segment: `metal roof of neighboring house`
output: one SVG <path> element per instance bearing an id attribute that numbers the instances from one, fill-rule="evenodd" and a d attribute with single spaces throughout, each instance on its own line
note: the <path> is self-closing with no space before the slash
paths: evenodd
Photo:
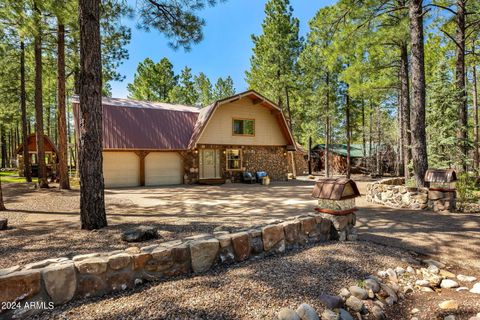
<path id="1" fill-rule="evenodd" d="M 329 151 L 336 154 L 347 157 L 347 145 L 345 144 L 330 144 L 329 147 Z M 350 147 L 350 156 L 353 158 L 362 158 L 364 157 L 363 146 L 362 144 L 351 144 Z M 326 149 L 325 148 L 325 144 L 317 144 L 312 150 Z M 369 157 L 369 145 L 367 144 L 366 146 L 365 155 Z M 372 154 L 376 149 L 376 145 L 372 144 Z"/>
<path id="2" fill-rule="evenodd" d="M 218 101 L 211 105 L 204 108 L 173 104 L 114 98 L 102 98 L 103 112 L 103 149 L 138 150 L 184 150 L 194 148 L 206 125 L 218 106 L 246 97 L 251 99 L 271 109 L 276 111 L 276 116 L 280 123 L 282 130 L 295 149 L 295 143 L 281 109 L 273 103 L 254 91 L 250 90 Z M 73 97 L 75 119 L 78 119 L 79 100 L 77 96 Z M 78 124 L 76 120 L 76 130 Z"/>

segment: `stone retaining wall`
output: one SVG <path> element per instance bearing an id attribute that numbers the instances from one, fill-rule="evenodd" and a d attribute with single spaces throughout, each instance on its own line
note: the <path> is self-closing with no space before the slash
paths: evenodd
<path id="1" fill-rule="evenodd" d="M 356 240 L 356 234 L 353 227 L 355 223 L 355 215 L 339 216 L 312 213 L 308 215 L 293 217 L 285 221 L 273 221 L 269 224 L 239 231 L 234 233 L 223 231 L 216 232 L 212 235 L 206 234 L 144 247 L 131 247 L 125 250 L 103 253 L 95 253 L 75 256 L 71 258 L 56 258 L 29 264 L 22 267 L 18 266 L 0 270 L 0 318 L 26 318 L 44 309 L 51 309 L 55 305 L 65 304 L 73 299 L 98 296 L 140 285 L 145 281 L 160 280 L 178 276 L 203 273 L 216 265 L 226 265 L 251 259 L 257 259 L 314 243 L 332 240 Z"/>
<path id="2" fill-rule="evenodd" d="M 428 208 L 428 188 L 412 189 L 405 187 L 405 178 L 387 178 L 389 179 L 384 179 L 371 183 L 367 184 L 366 198 L 368 202 L 378 203 L 395 208 L 406 208 L 414 210 L 423 210 Z"/>

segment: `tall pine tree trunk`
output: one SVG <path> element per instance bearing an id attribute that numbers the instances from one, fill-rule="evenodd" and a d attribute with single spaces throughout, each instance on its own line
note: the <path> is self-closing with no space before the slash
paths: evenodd
<path id="1" fill-rule="evenodd" d="M 414 176 L 418 187 L 425 187 L 425 182 L 424 177 L 428 166 L 426 142 L 425 117 L 425 102 L 426 98 L 425 77 L 424 54 L 423 6 L 423 0 L 411 0 L 409 6 L 410 33 L 412 46 L 412 86 L 413 90 L 411 112 L 411 128 L 412 134 L 411 136 L 412 156 L 414 171 Z"/>
<path id="2" fill-rule="evenodd" d="M 7 166 L 7 161 L 8 157 L 7 153 L 8 153 L 7 149 L 7 145 L 5 133 L 6 129 L 4 124 L 1 124 L 0 127 L 0 134 L 1 154 L 1 160 L 0 167 L 2 168 L 6 168 Z"/>
<path id="3" fill-rule="evenodd" d="M 102 228 L 107 226 L 104 198 L 104 183 L 102 165 L 103 160 L 102 153 L 102 77 L 101 54 L 100 23 L 100 0 L 79 0 L 80 49 L 80 104 L 79 155 L 80 189 L 81 228 L 90 230 Z"/>
<path id="4" fill-rule="evenodd" d="M 472 70 L 472 94 L 473 98 L 472 101 L 472 105 L 474 117 L 474 165 L 475 169 L 479 170 L 479 163 L 480 159 L 479 150 L 479 139 L 478 106 L 478 95 L 477 78 L 476 65 L 473 65 Z"/>
<path id="5" fill-rule="evenodd" d="M 347 150 L 347 165 L 346 178 L 350 178 L 351 174 L 351 164 L 350 145 L 351 141 L 350 124 L 350 97 L 347 91 L 346 96 L 346 104 L 345 108 L 346 122 L 346 130 Z"/>
<path id="6" fill-rule="evenodd" d="M 402 135 L 403 139 L 402 141 L 404 166 L 404 174 L 406 179 L 409 179 L 410 177 L 409 165 L 412 158 L 411 145 L 411 130 L 410 115 L 411 111 L 410 100 L 410 80 L 409 69 L 408 48 L 407 43 L 403 43 L 401 47 L 401 67 L 400 71 L 401 85 L 401 102 L 402 116 L 401 114 L 402 122 Z"/>
<path id="7" fill-rule="evenodd" d="M 327 71 L 326 78 L 326 84 L 327 88 L 326 93 L 326 99 L 325 112 L 326 116 L 325 131 L 325 161 L 324 159 L 325 165 L 325 177 L 330 177 L 330 169 L 329 156 L 330 152 L 329 148 L 330 142 L 330 76 L 328 72 Z"/>
<path id="8" fill-rule="evenodd" d="M 59 189 L 70 189 L 68 170 L 68 151 L 67 136 L 66 113 L 66 94 L 65 83 L 66 79 L 65 74 L 65 26 L 61 23 L 59 23 L 57 33 L 57 95 L 58 111 L 57 115 L 58 125 L 59 151 Z"/>
<path id="9" fill-rule="evenodd" d="M 0 211 L 5 211 L 6 209 L 5 205 L 4 204 L 3 195 L 1 181 L 1 176 L 0 179 Z"/>
<path id="10" fill-rule="evenodd" d="M 458 133 L 459 153 L 462 157 L 461 162 L 463 169 L 467 171 L 468 143 L 467 141 L 468 137 L 468 117 L 466 93 L 465 58 L 465 46 L 466 16 L 466 0 L 457 0 L 456 29 L 456 52 L 455 75 L 455 81 L 458 97 L 458 110 L 459 124 Z"/>
<path id="11" fill-rule="evenodd" d="M 396 175 L 400 177 L 403 173 L 404 156 L 403 151 L 404 148 L 403 143 L 404 138 L 403 137 L 403 123 L 404 125 L 403 117 L 403 110 L 401 100 L 401 92 L 399 92 L 398 100 L 397 115 L 397 147 L 396 154 L 397 152 L 396 159 Z"/>
<path id="12" fill-rule="evenodd" d="M 34 2 L 35 19 L 37 30 L 34 39 L 34 48 L 35 70 L 35 113 L 36 121 L 35 125 L 37 149 L 38 171 L 38 181 L 40 188 L 48 188 L 47 173 L 45 159 L 44 138 L 43 115 L 43 93 L 42 74 L 43 70 L 42 59 L 42 28 L 41 13 L 37 6 L 36 2 Z"/>
<path id="13" fill-rule="evenodd" d="M 376 172 L 378 176 L 382 176 L 383 172 L 382 167 L 381 146 L 382 143 L 381 138 L 381 113 L 380 104 L 379 104 L 375 107 L 377 108 L 376 117 L 376 126 L 377 136 L 376 157 Z"/>

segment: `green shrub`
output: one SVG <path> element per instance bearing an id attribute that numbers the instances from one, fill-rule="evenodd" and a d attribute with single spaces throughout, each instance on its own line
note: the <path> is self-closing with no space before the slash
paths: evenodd
<path id="1" fill-rule="evenodd" d="M 476 201 L 476 193 L 477 189 L 476 184 L 476 176 L 472 175 L 467 172 L 463 172 L 458 175 L 458 179 L 456 183 L 457 201 L 457 208 L 459 211 L 463 211 L 466 203 Z"/>

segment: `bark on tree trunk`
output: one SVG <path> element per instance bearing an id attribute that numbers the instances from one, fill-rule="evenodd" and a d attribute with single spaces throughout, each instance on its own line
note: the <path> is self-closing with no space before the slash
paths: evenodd
<path id="1" fill-rule="evenodd" d="M 382 176 L 383 174 L 382 166 L 381 149 L 381 111 L 379 103 L 376 108 L 377 108 L 376 122 L 377 122 L 377 136 L 376 157 L 376 169 L 377 175 Z"/>
<path id="2" fill-rule="evenodd" d="M 20 55 L 20 105 L 21 109 L 22 131 L 23 155 L 24 169 L 24 175 L 27 182 L 32 182 L 30 160 L 29 151 L 27 147 L 28 125 L 27 121 L 26 98 L 26 91 L 25 68 L 25 46 L 23 41 L 21 41 L 20 46 L 21 50 Z"/>
<path id="3" fill-rule="evenodd" d="M 426 142 L 425 119 L 425 97 L 426 93 L 425 88 L 424 46 L 423 17 L 423 0 L 411 0 L 409 6 L 410 31 L 412 46 L 412 79 L 413 97 L 411 109 L 412 151 L 412 156 L 414 171 L 414 176 L 416 181 L 417 187 L 425 187 L 425 182 L 424 177 L 428 166 Z"/>
<path id="4" fill-rule="evenodd" d="M 47 174 L 45 160 L 44 138 L 43 115 L 43 93 L 42 74 L 43 70 L 42 59 L 42 39 L 41 14 L 35 2 L 34 5 L 34 9 L 36 16 L 36 20 L 37 32 L 34 38 L 34 48 L 35 70 L 35 113 L 36 121 L 35 126 L 37 150 L 38 174 L 38 182 L 40 188 L 48 188 Z"/>
<path id="5" fill-rule="evenodd" d="M 347 165 L 346 178 L 350 179 L 351 173 L 351 166 L 350 145 L 350 139 L 351 141 L 350 134 L 350 98 L 348 92 L 346 95 L 346 123 L 346 129 L 347 149 Z"/>
<path id="6" fill-rule="evenodd" d="M 369 123 L 369 161 L 368 165 L 370 173 L 372 174 L 373 172 L 373 152 L 372 148 L 373 138 L 373 104 L 370 100 L 370 104 Z"/>
<path id="7" fill-rule="evenodd" d="M 330 102 L 329 97 L 330 99 L 330 86 L 329 88 L 330 82 L 329 74 L 327 71 L 326 78 L 326 87 L 327 85 L 326 98 L 325 112 L 326 116 L 325 141 L 325 175 L 327 178 L 330 177 L 330 168 L 329 157 L 330 151 L 329 153 L 330 131 L 330 120 L 329 113 L 330 105 L 329 107 Z"/>
<path id="8" fill-rule="evenodd" d="M 79 0 L 80 49 L 80 104 L 79 155 L 80 189 L 81 228 L 90 230 L 106 227 L 107 223 L 104 200 L 104 182 L 102 168 L 103 159 L 102 154 L 102 78 L 100 24 L 100 0 Z"/>
<path id="9" fill-rule="evenodd" d="M 397 117 L 397 144 L 396 171 L 396 175 L 399 176 L 403 175 L 404 168 L 403 167 L 404 162 L 403 157 L 404 159 L 403 148 L 403 121 L 403 110 L 401 100 L 401 92 L 399 92 L 398 100 Z"/>
<path id="10" fill-rule="evenodd" d="M 410 103 L 410 80 L 409 69 L 408 50 L 407 43 L 403 43 L 401 47 L 401 68 L 400 72 L 401 82 L 401 97 L 402 119 L 402 131 L 403 139 L 402 143 L 403 149 L 404 171 L 405 178 L 408 179 L 410 178 L 409 164 L 410 164 L 412 158 L 411 145 L 411 135 L 410 114 L 411 110 Z"/>
<path id="11" fill-rule="evenodd" d="M 291 111 L 289 97 L 289 93 L 288 86 L 286 86 L 285 89 L 286 100 L 286 104 L 288 115 L 289 121 L 289 126 L 290 130 L 292 133 L 293 135 L 293 127 Z"/>
<path id="12" fill-rule="evenodd" d="M 365 102 L 363 98 L 362 99 L 362 137 L 363 155 L 363 161 L 366 161 L 366 133 L 365 114 Z M 364 164 L 365 166 L 367 165 L 365 164 Z"/>
<path id="13" fill-rule="evenodd" d="M 455 81 L 458 97 L 458 110 L 459 124 L 458 133 L 459 153 L 462 157 L 461 162 L 463 169 L 467 171 L 468 145 L 468 117 L 466 93 L 465 66 L 465 46 L 466 16 L 466 0 L 457 0 L 456 29 L 456 53 L 455 76 Z"/>
<path id="14" fill-rule="evenodd" d="M 5 127 L 2 123 L 2 125 L 0 125 L 0 134 L 1 154 L 1 160 L 0 167 L 2 168 L 6 168 L 7 166 L 7 157 L 8 159 L 7 150 L 7 146 L 5 134 Z"/>
<path id="15" fill-rule="evenodd" d="M 0 179 L 0 211 L 5 211 L 6 209 L 5 205 L 4 204 L 3 195 L 1 181 L 1 176 Z"/>
<path id="16" fill-rule="evenodd" d="M 57 115 L 58 125 L 59 151 L 59 189 L 70 189 L 70 186 L 68 172 L 68 152 L 67 137 L 66 114 L 66 100 L 65 83 L 66 79 L 65 74 L 65 26 L 61 23 L 59 23 L 57 33 L 57 95 L 58 111 Z"/>
<path id="17" fill-rule="evenodd" d="M 477 171 L 479 168 L 480 155 L 479 154 L 479 139 L 478 106 L 478 97 L 477 78 L 476 65 L 473 65 L 472 70 L 472 75 L 473 79 L 472 82 L 472 89 L 473 101 L 472 105 L 474 113 L 474 149 L 475 147 L 474 154 L 474 166 Z"/>

